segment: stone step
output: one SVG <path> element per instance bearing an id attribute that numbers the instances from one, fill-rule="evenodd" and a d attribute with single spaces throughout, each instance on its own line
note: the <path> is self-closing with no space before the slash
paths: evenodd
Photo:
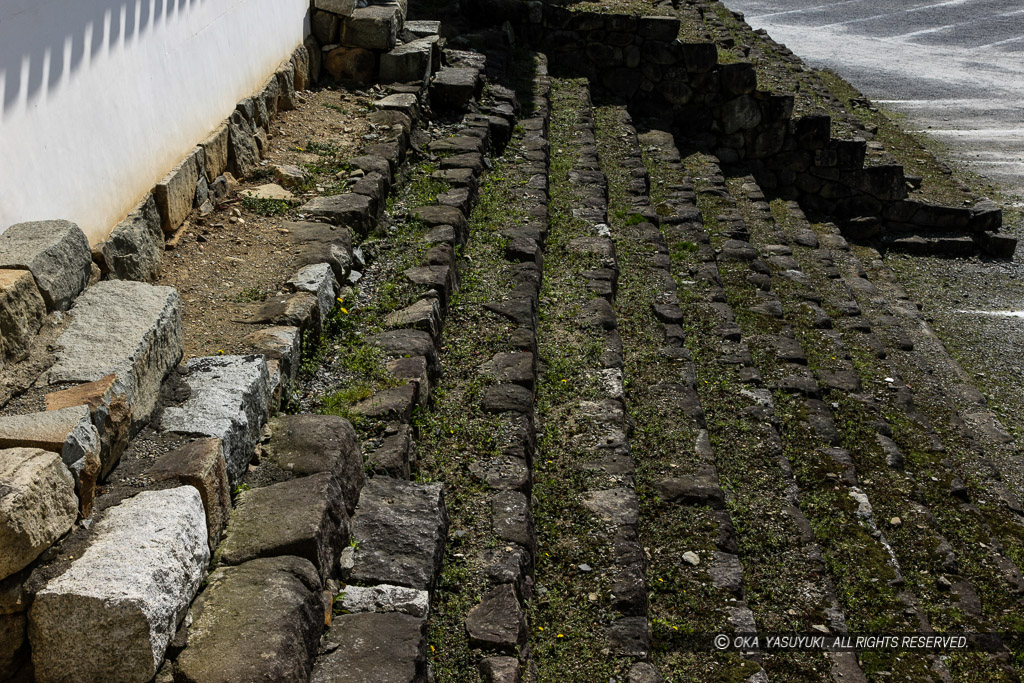
<path id="1" fill-rule="evenodd" d="M 390 584 L 431 591 L 440 570 L 449 524 L 442 484 L 423 484 L 384 477 L 373 477 L 366 482 L 351 524 L 353 544 L 343 552 L 341 560 L 343 579 L 348 582 L 363 585 Z"/>
<path id="2" fill-rule="evenodd" d="M 78 299 L 70 312 L 71 322 L 57 341 L 56 362 L 44 377 L 51 384 L 69 382 L 83 383 L 98 381 L 114 373 L 119 390 L 123 391 L 135 422 L 148 418 L 154 409 L 163 380 L 180 359 L 183 354 L 181 300 L 177 291 L 169 287 L 158 287 L 133 281 L 103 281 L 91 287 Z"/>
<path id="3" fill-rule="evenodd" d="M 198 491 L 190 485 L 167 490 L 143 492 L 107 510 L 91 529 L 93 539 L 83 554 L 72 561 L 64 573 L 48 581 L 35 597 L 29 613 L 29 633 L 36 676 L 40 680 L 67 680 L 71 660 L 76 681 L 149 680 L 156 675 L 168 646 L 204 578 L 210 558 L 203 505 Z"/>
<path id="4" fill-rule="evenodd" d="M 219 438 L 222 442 L 229 480 L 232 484 L 245 473 L 268 415 L 273 389 L 264 356 L 247 356 L 220 356 L 193 358 L 186 363 L 181 377 L 176 379 L 187 389 L 187 398 L 181 403 L 164 407 L 160 420 L 160 427 L 163 431 L 199 437 Z"/>
<path id="5" fill-rule="evenodd" d="M 425 619 L 395 612 L 383 614 L 369 612 L 341 615 L 335 619 L 326 639 L 326 653 L 318 659 L 310 679 L 311 683 L 423 683 L 427 682 L 427 648 Z"/>

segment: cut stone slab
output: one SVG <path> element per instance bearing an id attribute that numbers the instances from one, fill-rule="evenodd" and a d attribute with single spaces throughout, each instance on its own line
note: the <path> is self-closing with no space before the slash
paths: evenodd
<path id="1" fill-rule="evenodd" d="M 205 140 L 199 144 L 204 153 L 204 168 L 207 180 L 210 184 L 228 169 L 229 143 L 229 132 L 227 123 L 223 123 Z"/>
<path id="2" fill-rule="evenodd" d="M 245 340 L 252 346 L 254 350 L 270 359 L 279 361 L 282 375 L 286 380 L 285 384 L 290 384 L 296 380 L 301 359 L 301 332 L 298 327 L 290 326 L 274 326 L 256 331 L 246 336 Z"/>
<path id="3" fill-rule="evenodd" d="M 438 366 L 437 352 L 433 340 L 429 334 L 421 330 L 403 329 L 397 329 L 384 332 L 367 338 L 368 343 L 381 347 L 386 355 L 394 357 L 415 356 L 422 356 L 427 358 L 432 372 L 436 373 Z"/>
<path id="4" fill-rule="evenodd" d="M 196 683 L 213 683 L 229 681 L 307 681 L 324 626 L 324 606 L 321 594 L 322 585 L 315 569 L 308 561 L 297 557 L 284 557 L 256 559 L 238 566 L 219 568 L 209 576 L 206 587 L 190 609 L 191 625 L 188 631 L 187 645 L 174 662 L 181 680 Z"/>
<path id="5" fill-rule="evenodd" d="M 82 384 L 60 391 L 47 394 L 45 398 L 47 411 L 55 411 L 77 406 L 87 406 L 90 412 L 91 418 L 99 433 L 101 465 L 99 480 L 106 478 L 119 460 L 128 443 L 131 433 L 131 411 L 123 388 L 119 386 L 116 374 L 110 374 L 99 380 Z"/>
<path id="6" fill-rule="evenodd" d="M 429 610 L 429 595 L 427 591 L 404 587 L 383 584 L 370 587 L 348 586 L 344 589 L 341 600 L 341 608 L 349 613 L 368 612 L 386 613 L 397 612 L 420 618 L 427 618 Z"/>
<path id="7" fill-rule="evenodd" d="M 0 269 L 0 337 L 4 359 L 12 361 L 20 361 L 28 355 L 29 347 L 40 328 L 46 312 L 46 305 L 37 287 L 31 272 L 24 270 Z"/>
<path id="8" fill-rule="evenodd" d="M 161 227 L 161 220 L 156 201 L 152 195 L 147 195 L 146 199 L 115 227 L 108 237 L 102 244 L 100 249 L 108 276 L 112 279 L 129 280 L 148 282 L 155 280 L 160 274 L 164 244 L 164 234 Z"/>
<path id="9" fill-rule="evenodd" d="M 64 220 L 53 220 L 21 223 L 10 226 L 0 237 L 0 268 L 28 270 L 32 273 L 38 288 L 49 310 L 66 310 L 87 284 L 91 275 L 92 262 L 91 251 L 88 240 L 77 224 Z"/>
<path id="10" fill-rule="evenodd" d="M 202 148 L 198 147 L 193 150 L 155 186 L 153 193 L 160 213 L 162 230 L 166 233 L 173 233 L 191 213 L 194 205 L 196 190 L 202 168 L 204 153 Z"/>
<path id="11" fill-rule="evenodd" d="M 467 107 L 471 99 L 479 96 L 482 85 L 480 73 L 477 69 L 469 67 L 443 68 L 435 75 L 430 87 L 431 104 L 437 110 L 462 111 Z"/>
<path id="12" fill-rule="evenodd" d="M 181 406 L 168 406 L 163 413 L 160 424 L 163 430 L 189 435 L 222 439 L 229 479 L 232 483 L 245 473 L 269 410 L 273 391 L 268 370 L 263 355 L 194 357 L 185 366 L 186 375 L 183 380 L 192 391 L 189 397 Z"/>
<path id="13" fill-rule="evenodd" d="M 433 53 L 437 48 L 437 39 L 423 38 L 398 46 L 380 55 L 379 81 L 383 83 L 405 83 L 414 82 L 425 83 L 430 76 Z"/>
<path id="14" fill-rule="evenodd" d="M 290 555 L 306 559 L 316 567 L 323 581 L 327 578 L 344 545 L 348 543 L 348 519 L 341 490 L 332 472 L 323 472 L 243 492 L 238 495 L 223 542 L 218 550 L 217 559 L 220 564 L 236 565 L 261 557 L 276 557 Z"/>
<path id="15" fill-rule="evenodd" d="M 282 227 L 288 231 L 289 240 L 301 248 L 297 257 L 300 264 L 305 265 L 325 262 L 330 264 L 338 281 L 344 282 L 352 268 L 353 260 L 352 234 L 348 228 L 323 223 L 301 222 L 285 222 Z"/>
<path id="16" fill-rule="evenodd" d="M 249 197 L 255 199 L 265 199 L 290 202 L 297 201 L 294 194 L 280 185 L 273 183 L 267 183 L 259 186 L 255 188 L 244 190 L 242 194 L 245 197 Z"/>
<path id="17" fill-rule="evenodd" d="M 351 553 L 351 568 L 347 582 L 372 585 L 385 583 L 426 590 L 431 590 L 441 565 L 449 522 L 444 500 L 443 486 L 439 483 L 425 484 L 380 477 L 368 480 L 362 492 L 359 504 L 352 522 L 352 536 L 358 543 Z"/>
<path id="18" fill-rule="evenodd" d="M 404 614 L 358 613 L 336 617 L 325 643 L 326 654 L 318 659 L 310 679 L 311 683 L 427 683 L 427 667 L 426 620 Z"/>
<path id="19" fill-rule="evenodd" d="M 123 390 L 131 410 L 133 421 L 148 418 L 156 403 L 161 382 L 167 374 L 178 362 L 183 354 L 181 300 L 177 290 L 171 287 L 160 287 L 132 281 L 102 281 L 91 287 L 80 297 L 71 313 L 72 321 L 56 343 L 63 348 L 56 353 L 57 359 L 47 376 L 47 382 L 93 382 L 115 373 L 118 388 Z"/>
<path id="20" fill-rule="evenodd" d="M 268 423 L 271 433 L 269 441 L 263 445 L 263 459 L 299 477 L 303 477 L 323 472 L 333 473 L 341 489 L 347 512 L 350 516 L 354 512 L 365 478 L 363 472 L 362 454 L 354 429 L 348 421 L 340 417 L 326 415 L 300 414 L 296 415 L 282 415 L 272 419 Z"/>
<path id="21" fill-rule="evenodd" d="M 436 20 L 411 20 L 404 23 L 404 28 L 418 37 L 426 37 L 439 34 L 440 30 L 441 22 Z"/>
<path id="22" fill-rule="evenodd" d="M 355 404 L 351 410 L 357 415 L 380 420 L 391 420 L 406 423 L 411 419 L 413 409 L 415 408 L 418 391 L 417 384 L 407 383 L 399 386 L 379 391 L 368 398 Z"/>
<path id="23" fill-rule="evenodd" d="M 260 157 L 251 124 L 240 112 L 235 112 L 230 119 L 229 128 L 229 166 L 238 178 L 245 178 L 249 176 L 258 168 Z"/>
<path id="24" fill-rule="evenodd" d="M 532 416 L 534 407 L 534 399 L 533 392 L 521 386 L 514 384 L 499 384 L 488 387 L 484 390 L 481 405 L 485 412 L 498 413 L 510 411 Z"/>
<path id="25" fill-rule="evenodd" d="M 517 491 L 501 491 L 493 496 L 491 501 L 492 513 L 492 523 L 495 534 L 503 540 L 516 543 L 529 550 L 531 554 L 535 552 L 536 539 L 530 505 L 530 501 L 524 494 Z"/>
<path id="26" fill-rule="evenodd" d="M 62 460 L 73 476 L 81 514 L 86 517 L 90 514 L 95 491 L 95 486 L 101 470 L 101 446 L 99 434 L 92 422 L 89 408 L 85 404 L 54 411 L 0 417 L 0 448 L 39 448 L 60 454 Z"/>
<path id="27" fill-rule="evenodd" d="M 204 577 L 210 557 L 204 511 L 199 492 L 191 485 L 162 491 L 146 491 L 109 509 L 94 526 L 95 538 L 83 555 L 74 561 L 65 573 L 49 582 L 36 596 L 29 613 L 29 635 L 36 675 L 39 680 L 150 680 L 156 673 L 166 649 Z"/>
<path id="28" fill-rule="evenodd" d="M 503 584 L 486 593 L 480 603 L 471 609 L 466 618 L 465 624 L 471 646 L 480 647 L 486 650 L 516 654 L 517 648 L 525 646 L 527 636 L 525 618 L 514 588 L 511 584 Z"/>
<path id="29" fill-rule="evenodd" d="M 481 366 L 481 372 L 497 382 L 505 382 L 517 384 L 532 391 L 535 383 L 535 364 L 534 355 L 529 352 L 503 352 L 495 355 L 492 359 Z"/>
<path id="30" fill-rule="evenodd" d="M 317 9 L 322 10 L 339 15 L 346 16 L 350 14 L 356 8 L 356 0 L 314 0 L 313 6 Z"/>
<path id="31" fill-rule="evenodd" d="M 304 214 L 325 219 L 336 225 L 349 227 L 361 235 L 366 235 L 375 227 L 375 217 L 371 207 L 371 198 L 364 195 L 352 193 L 318 197 L 299 207 L 298 212 Z"/>
<path id="32" fill-rule="evenodd" d="M 13 448 L 0 450 L 0 580 L 20 571 L 70 529 L 77 517 L 78 501 L 75 496 L 73 478 L 57 454 L 35 448 Z"/>
<path id="33" fill-rule="evenodd" d="M 340 286 L 335 278 L 334 272 L 330 264 L 324 263 L 304 266 L 285 284 L 290 291 L 313 293 L 317 298 L 321 323 L 328 318 L 336 303 L 336 297 Z"/>
<path id="34" fill-rule="evenodd" d="M 398 2 L 385 2 L 356 8 L 342 21 L 340 40 L 341 45 L 379 51 L 389 51 L 395 47 L 398 33 L 401 29 L 405 14 Z"/>
<path id="35" fill-rule="evenodd" d="M 522 683 L 522 672 L 520 664 L 516 657 L 506 656 L 494 656 L 481 659 L 479 668 L 483 683 Z"/>
<path id="36" fill-rule="evenodd" d="M 638 500 L 634 490 L 623 487 L 587 492 L 584 496 L 584 506 L 604 523 L 610 525 L 635 527 L 638 521 L 639 511 Z"/>
<path id="37" fill-rule="evenodd" d="M 386 316 L 385 322 L 388 327 L 399 328 L 410 328 L 425 331 L 435 340 L 439 339 L 442 322 L 440 305 L 436 299 L 430 298 L 424 298 L 405 308 L 391 313 Z"/>
<path id="38" fill-rule="evenodd" d="M 366 465 L 367 471 L 386 476 L 407 480 L 411 477 L 410 462 L 412 458 L 412 447 L 411 428 L 407 425 L 400 425 L 396 434 L 386 437 L 378 448 L 373 451 L 368 455 Z"/>
<path id="39" fill-rule="evenodd" d="M 257 307 L 249 317 L 235 319 L 235 321 L 250 324 L 270 323 L 280 326 L 291 326 L 303 329 L 319 329 L 319 300 L 315 295 L 304 292 L 270 297 Z"/>
<path id="40" fill-rule="evenodd" d="M 191 485 L 199 491 L 205 511 L 209 547 L 212 554 L 216 548 L 231 510 L 231 497 L 221 439 L 197 439 L 179 449 L 170 452 L 159 458 L 146 472 L 146 476 L 156 482 L 176 482 L 181 485 Z"/>

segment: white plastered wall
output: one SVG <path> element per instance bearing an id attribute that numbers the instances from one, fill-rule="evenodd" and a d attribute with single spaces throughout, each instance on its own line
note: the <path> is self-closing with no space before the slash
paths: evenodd
<path id="1" fill-rule="evenodd" d="M 78 223 L 93 243 L 102 239 L 161 178 L 229 115 L 238 101 L 255 92 L 302 41 L 308 30 L 309 0 L 0 0 L 0 230 L 24 220 L 68 219 Z"/>

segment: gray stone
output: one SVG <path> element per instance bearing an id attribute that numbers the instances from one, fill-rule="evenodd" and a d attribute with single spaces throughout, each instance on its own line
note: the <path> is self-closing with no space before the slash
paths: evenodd
<path id="1" fill-rule="evenodd" d="M 320 326 L 319 307 L 319 301 L 315 295 L 304 292 L 270 297 L 255 309 L 249 317 L 236 319 L 236 321 L 249 324 L 270 323 L 280 326 L 293 326 L 304 330 L 308 329 L 319 330 Z"/>
<path id="2" fill-rule="evenodd" d="M 436 340 L 440 338 L 442 321 L 440 305 L 436 299 L 430 298 L 423 298 L 406 308 L 390 313 L 386 316 L 385 322 L 388 327 L 401 328 L 410 328 L 424 331 L 430 334 L 432 338 Z"/>
<path id="3" fill-rule="evenodd" d="M 414 617 L 424 618 L 428 616 L 429 608 L 429 593 L 425 590 L 383 584 L 370 587 L 346 586 L 340 600 L 341 608 L 350 613 L 367 612 L 387 613 L 392 612 L 407 614 Z"/>
<path id="4" fill-rule="evenodd" d="M 430 590 L 440 569 L 448 530 L 448 517 L 444 502 L 443 487 L 440 483 L 426 484 L 376 477 L 367 481 L 361 495 L 359 505 L 352 520 L 352 536 L 358 542 L 353 553 L 351 572 L 347 581 L 351 583 L 378 584 L 384 583 Z"/>
<path id="5" fill-rule="evenodd" d="M 164 247 L 164 237 L 161 227 L 161 219 L 153 195 L 147 195 L 146 199 L 139 205 L 120 223 L 113 230 L 100 248 L 108 275 L 111 279 L 130 280 L 150 282 L 159 277 Z"/>
<path id="6" fill-rule="evenodd" d="M 397 46 L 391 50 L 380 55 L 380 61 L 379 80 L 384 83 L 401 83 L 414 82 L 425 83 L 431 74 L 432 56 L 437 47 L 436 39 L 422 38 L 405 44 Z"/>
<path id="7" fill-rule="evenodd" d="M 368 196 L 352 193 L 338 195 L 317 197 L 298 208 L 299 213 L 326 219 L 336 225 L 349 227 L 361 235 L 366 235 L 372 230 L 375 224 L 374 216 L 371 207 L 371 200 Z"/>
<path id="8" fill-rule="evenodd" d="M 202 148 L 196 147 L 154 187 L 153 193 L 160 213 L 162 230 L 166 233 L 173 233 L 190 214 L 194 205 L 195 193 L 202 167 L 204 152 Z"/>
<path id="9" fill-rule="evenodd" d="M 252 126 L 243 116 L 236 112 L 232 116 L 228 125 L 229 131 L 229 166 L 238 178 L 245 178 L 251 175 L 259 166 L 260 156 L 256 143 Z"/>
<path id="10" fill-rule="evenodd" d="M 75 496 L 72 476 L 56 454 L 33 448 L 13 448 L 0 451 L 0 580 L 21 570 L 71 528 L 77 517 L 78 502 Z"/>
<path id="11" fill-rule="evenodd" d="M 129 440 L 131 428 L 131 419 L 130 408 L 123 390 L 118 386 L 116 374 L 111 374 L 97 381 L 75 385 L 67 389 L 45 395 L 46 411 L 53 411 L 87 405 L 92 417 L 92 422 L 98 430 L 100 439 L 100 454 L 102 463 L 99 479 L 106 477 L 117 463 Z"/>
<path id="12" fill-rule="evenodd" d="M 534 399 L 533 392 L 521 386 L 513 384 L 498 384 L 486 388 L 481 399 L 481 406 L 485 412 L 498 413 L 512 411 L 532 416 L 534 407 Z"/>
<path id="13" fill-rule="evenodd" d="M 322 263 L 304 266 L 285 284 L 290 291 L 300 291 L 312 293 L 317 297 L 321 323 L 328 318 L 336 303 L 336 298 L 340 285 L 336 279 L 331 265 L 327 263 Z"/>
<path id="14" fill-rule="evenodd" d="M 63 220 L 20 223 L 10 226 L 0 237 L 0 268 L 30 270 L 49 310 L 66 310 L 87 284 L 91 274 L 92 258 L 88 240 L 76 224 Z"/>
<path id="15" fill-rule="evenodd" d="M 602 522 L 609 525 L 634 527 L 637 523 L 639 514 L 638 500 L 635 491 L 628 488 L 620 487 L 605 490 L 591 491 L 584 494 L 584 506 L 594 514 Z"/>
<path id="16" fill-rule="evenodd" d="M 472 99 L 479 96 L 482 85 L 479 71 L 475 68 L 465 67 L 454 68 L 450 67 L 441 69 L 434 77 L 430 86 L 431 105 L 438 110 L 463 111 Z"/>
<path id="17" fill-rule="evenodd" d="M 350 410 L 356 415 L 378 420 L 395 421 L 401 423 L 406 423 L 410 421 L 415 407 L 418 393 L 418 385 L 412 383 L 408 383 L 376 392 L 368 398 L 355 404 Z"/>
<path id="18" fill-rule="evenodd" d="M 159 458 L 146 472 L 146 476 L 155 482 L 173 482 L 194 487 L 199 491 L 205 511 L 210 552 L 215 551 L 231 510 L 231 497 L 221 439 L 209 438 L 196 440 Z"/>
<path id="19" fill-rule="evenodd" d="M 245 473 L 269 410 L 272 390 L 265 359 L 258 355 L 224 356 L 193 358 L 185 366 L 186 374 L 183 381 L 190 387 L 192 393 L 181 406 L 169 406 L 164 410 L 161 420 L 161 428 L 166 431 L 222 439 L 229 480 L 233 482 Z"/>
<path id="20" fill-rule="evenodd" d="M 511 584 L 504 584 L 494 588 L 485 595 L 479 604 L 472 608 L 466 617 L 465 624 L 471 646 L 488 650 L 516 654 L 518 648 L 525 646 L 527 637 L 525 617 L 515 591 Z"/>
<path id="21" fill-rule="evenodd" d="M 326 653 L 317 660 L 310 683 L 427 683 L 427 663 L 426 620 L 400 613 L 378 614 L 373 612 L 338 616 L 334 621 L 325 643 Z"/>
<path id="22" fill-rule="evenodd" d="M 657 483 L 656 487 L 659 494 L 666 501 L 689 505 L 707 505 L 715 509 L 724 509 L 724 494 L 713 472 L 664 479 Z"/>
<path id="23" fill-rule="evenodd" d="M 381 2 L 383 3 L 356 8 L 342 21 L 340 43 L 345 46 L 362 48 L 367 50 L 388 51 L 395 47 L 398 33 L 402 28 L 404 13 L 401 6 L 396 2 Z"/>
<path id="24" fill-rule="evenodd" d="M 173 287 L 159 287 L 131 281 L 103 281 L 91 287 L 80 297 L 71 313 L 72 322 L 56 342 L 63 348 L 56 353 L 57 361 L 46 376 L 49 383 L 68 382 L 93 382 L 112 374 L 116 375 L 116 386 L 125 393 L 134 420 L 141 420 L 149 416 L 156 403 L 161 382 L 167 374 L 179 361 L 183 353 L 181 303 L 179 293 Z"/>
<path id="25" fill-rule="evenodd" d="M 36 413 L 0 417 L 0 448 L 40 448 L 60 454 L 62 460 L 74 477 L 80 512 L 87 517 L 90 513 L 96 484 L 101 468 L 100 438 L 97 429 L 93 424 L 89 407 L 85 404 L 56 410 Z"/>
<path id="26" fill-rule="evenodd" d="M 505 541 L 517 543 L 533 553 L 536 546 L 536 538 L 530 506 L 530 499 L 518 491 L 501 491 L 493 496 L 491 501 L 492 515 L 492 524 L 495 534 Z"/>
<path id="27" fill-rule="evenodd" d="M 428 37 L 432 35 L 436 35 L 440 33 L 441 22 L 436 20 L 411 20 L 404 23 L 404 28 L 418 37 Z"/>
<path id="28" fill-rule="evenodd" d="M 757 102 L 751 95 L 740 95 L 722 105 L 722 123 L 724 134 L 729 135 L 738 131 L 754 128 L 761 122 L 761 112 Z"/>
<path id="29" fill-rule="evenodd" d="M 364 480 L 361 450 L 354 430 L 348 421 L 336 416 L 305 414 L 293 415 L 281 415 L 269 421 L 271 437 L 263 446 L 263 459 L 300 478 L 322 472 L 330 472 L 335 476 L 341 488 L 347 513 L 352 514 L 355 509 Z"/>
<path id="30" fill-rule="evenodd" d="M 299 264 L 306 265 L 325 262 L 330 264 L 338 281 L 343 283 L 348 276 L 353 264 L 352 234 L 348 228 L 321 223 L 301 222 L 285 222 L 281 228 L 288 230 L 288 239 L 300 247 L 298 257 Z"/>
<path id="31" fill-rule="evenodd" d="M 506 656 L 493 656 L 482 659 L 479 666 L 481 677 L 484 683 L 522 683 L 522 672 L 520 664 L 516 657 Z"/>
<path id="32" fill-rule="evenodd" d="M 650 628 L 646 617 L 633 616 L 619 618 L 608 628 L 606 633 L 612 653 L 622 656 L 645 658 L 650 650 Z"/>
<path id="33" fill-rule="evenodd" d="M 30 346 L 41 325 L 46 312 L 46 306 L 31 272 L 24 270 L 0 269 L 0 341 L 4 359 L 15 362 L 20 361 L 28 355 Z"/>
<path id="34" fill-rule="evenodd" d="M 432 373 L 438 369 L 438 357 L 434 342 L 430 334 L 421 330 L 405 329 L 396 329 L 387 331 L 367 338 L 367 342 L 381 348 L 386 355 L 394 357 L 413 356 L 422 356 L 427 358 Z"/>
<path id="35" fill-rule="evenodd" d="M 301 332 L 298 327 L 290 326 L 274 326 L 256 331 L 246 336 L 245 340 L 252 346 L 254 350 L 270 359 L 279 361 L 281 372 L 286 384 L 291 384 L 296 379 L 301 361 Z"/>
<path id="36" fill-rule="evenodd" d="M 665 679 L 652 664 L 645 662 L 639 662 L 630 669 L 628 676 L 627 683 L 664 683 Z M 752 678 L 747 680 L 754 680 Z"/>
<path id="37" fill-rule="evenodd" d="M 312 33 L 321 45 L 332 45 L 336 44 L 340 29 L 341 19 L 340 13 L 333 13 L 329 11 L 316 11 L 311 14 L 311 27 Z M 355 4 L 354 0 L 341 0 L 344 4 L 352 6 L 342 14 L 346 15 L 354 8 Z"/>
<path id="38" fill-rule="evenodd" d="M 307 560 L 288 556 L 252 560 L 240 566 L 220 568 L 209 576 L 206 587 L 190 609 L 191 623 L 187 636 L 187 645 L 175 661 L 176 679 L 191 683 L 212 683 L 228 681 L 307 681 L 324 626 L 325 612 L 321 591 L 322 585 L 315 569 Z"/>
<path id="39" fill-rule="evenodd" d="M 24 613 L 0 614 L 0 677 L 4 680 L 15 680 L 15 674 L 26 654 L 23 649 L 26 642 L 26 625 L 27 619 Z"/>
<path id="40" fill-rule="evenodd" d="M 204 153 L 204 169 L 208 183 L 213 183 L 217 177 L 221 175 L 228 169 L 229 153 L 229 127 L 227 123 L 222 123 L 209 137 L 199 144 Z"/>
<path id="41" fill-rule="evenodd" d="M 237 497 L 224 539 L 218 550 L 216 558 L 220 564 L 237 565 L 261 557 L 297 556 L 310 561 L 319 571 L 322 580 L 326 579 L 348 539 L 348 519 L 342 492 L 332 472 L 323 472 L 241 492 Z"/>
<path id="42" fill-rule="evenodd" d="M 366 464 L 367 471 L 386 476 L 406 480 L 410 478 L 410 464 L 413 454 L 413 448 L 410 425 L 400 425 L 396 434 L 386 437 L 377 448 L 368 454 Z"/>
<path id="43" fill-rule="evenodd" d="M 37 679 L 52 681 L 150 680 L 156 673 L 166 649 L 204 577 L 210 557 L 203 505 L 198 491 L 189 485 L 169 490 L 144 492 L 109 509 L 94 526 L 95 538 L 83 555 L 74 561 L 65 573 L 49 581 L 37 594 L 29 613 L 29 635 Z"/>

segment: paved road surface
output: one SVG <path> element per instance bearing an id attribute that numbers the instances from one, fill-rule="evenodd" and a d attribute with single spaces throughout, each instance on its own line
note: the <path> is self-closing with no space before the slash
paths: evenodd
<path id="1" fill-rule="evenodd" d="M 926 130 L 953 148 L 955 157 L 969 162 L 973 169 L 1024 201 L 1024 6 L 1020 0 L 841 0 L 830 2 L 820 0 L 723 0 L 730 9 L 744 12 L 751 26 L 766 29 L 775 40 L 783 42 L 812 65 L 832 67 L 870 97 L 908 115 L 910 127 Z"/>

